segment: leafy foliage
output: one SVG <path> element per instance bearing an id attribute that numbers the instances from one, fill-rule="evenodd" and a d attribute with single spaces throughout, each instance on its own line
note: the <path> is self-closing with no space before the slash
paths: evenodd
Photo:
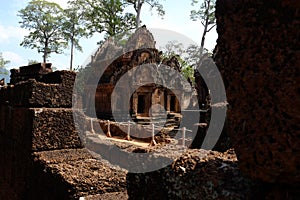
<path id="1" fill-rule="evenodd" d="M 63 24 L 63 29 L 65 40 L 69 42 L 71 46 L 70 49 L 70 55 L 71 53 L 70 60 L 70 70 L 74 69 L 73 68 L 73 66 L 74 48 L 82 52 L 83 51 L 81 46 L 79 43 L 79 39 L 82 37 L 88 37 L 88 35 L 87 30 L 85 26 L 85 22 L 83 14 L 78 6 L 79 5 L 74 4 L 71 2 L 69 2 L 69 6 L 68 8 L 64 10 L 64 12 L 66 19 Z"/>
<path id="2" fill-rule="evenodd" d="M 36 60 L 28 60 L 28 65 L 36 64 L 40 62 Z"/>
<path id="3" fill-rule="evenodd" d="M 178 42 L 177 40 L 172 40 L 174 41 L 168 41 L 168 43 L 163 47 L 164 53 L 164 55 L 169 57 L 170 56 L 176 55 L 181 56 L 182 56 L 185 50 L 184 51 L 184 47 L 183 44 Z"/>
<path id="4" fill-rule="evenodd" d="M 193 54 L 189 54 L 189 49 L 191 46 L 186 49 L 183 44 L 175 40 L 176 41 L 170 41 L 163 47 L 164 51 L 164 57 L 167 57 L 176 56 L 181 66 L 182 71 L 183 75 L 186 79 L 190 79 L 192 82 L 193 83 L 195 82 L 194 73 L 193 63 L 191 61 L 197 58 L 192 58 L 190 57 L 191 55 L 196 56 Z"/>
<path id="5" fill-rule="evenodd" d="M 141 20 L 140 17 L 142 7 L 144 4 L 148 4 L 150 6 L 151 12 L 154 8 L 160 17 L 165 15 L 165 12 L 163 6 L 160 2 L 159 0 L 125 0 L 124 3 L 128 5 L 132 5 L 136 13 L 136 20 L 135 22 L 136 28 L 140 27 Z"/>
<path id="6" fill-rule="evenodd" d="M 205 55 L 211 56 L 212 53 L 210 52 L 206 49 L 204 49 L 202 54 L 200 52 L 201 47 L 197 45 L 189 45 L 188 47 L 184 47 L 184 45 L 175 40 L 174 41 L 170 41 L 163 47 L 164 53 L 164 57 L 167 57 L 176 56 L 181 66 L 182 72 L 185 78 L 187 79 L 189 78 L 192 82 L 193 83 L 195 82 L 194 71 L 202 55 Z"/>
<path id="7" fill-rule="evenodd" d="M 193 21 L 195 21 L 200 20 L 202 25 L 205 26 L 206 21 L 208 18 L 208 25 L 213 25 L 216 23 L 215 12 L 215 6 L 216 0 L 204 0 L 204 1 L 200 6 L 199 10 L 192 10 L 190 16 Z M 200 2 L 197 0 L 192 0 L 192 5 L 195 6 Z"/>
<path id="8" fill-rule="evenodd" d="M 211 56 L 212 54 L 208 49 L 204 48 L 202 50 L 201 46 L 197 45 L 189 45 L 185 50 L 185 55 L 184 57 L 187 63 L 194 68 L 196 68 L 196 67 L 199 62 L 199 61 L 203 55 L 207 55 Z"/>
<path id="9" fill-rule="evenodd" d="M 135 20 L 135 16 L 131 13 L 124 13 L 124 4 L 119 0 L 72 0 L 71 3 L 77 5 L 85 21 L 85 26 L 91 36 L 94 33 L 105 33 L 105 38 L 116 35 L 125 31 L 125 32 L 134 28 Z"/>
<path id="10" fill-rule="evenodd" d="M 192 67 L 189 65 L 188 65 L 184 67 L 183 66 L 182 71 L 183 75 L 187 80 L 190 79 L 193 85 L 194 84 L 195 84 L 194 70 L 193 67 Z"/>
<path id="11" fill-rule="evenodd" d="M 24 39 L 20 45 L 28 48 L 35 49 L 39 52 L 43 53 L 43 62 L 45 62 L 51 53 L 62 53 L 62 50 L 67 46 L 67 42 L 64 39 L 64 35 L 62 30 L 62 26 L 65 20 L 64 14 L 62 8 L 58 4 L 50 2 L 43 0 L 31 0 L 25 8 L 20 10 L 18 16 L 22 18 L 22 21 L 20 21 L 21 27 L 30 30 L 29 35 L 25 36 Z"/>
<path id="12" fill-rule="evenodd" d="M 199 52 L 200 50 L 200 60 L 204 52 L 205 38 L 207 33 L 211 31 L 216 25 L 215 10 L 215 6 L 216 0 L 204 0 L 204 1 L 200 6 L 198 10 L 192 10 L 190 16 L 193 21 L 201 20 L 200 21 L 204 28 L 201 41 L 200 47 Z M 192 0 L 192 5 L 194 6 L 198 5 L 199 1 L 197 0 Z"/>
<path id="13" fill-rule="evenodd" d="M 131 30 L 139 26 L 141 9 L 144 4 L 150 5 L 151 10 L 156 9 L 157 13 L 162 17 L 165 13 L 162 4 L 160 4 L 159 0 L 68 0 L 68 8 L 64 10 L 57 4 L 43 0 L 31 0 L 25 8 L 20 10 L 18 15 L 22 20 L 20 21 L 21 27 L 30 30 L 29 35 L 25 36 L 21 44 L 20 45 L 27 48 L 36 49 L 39 53 L 43 53 L 43 62 L 46 62 L 52 52 L 59 54 L 70 44 L 70 70 L 73 70 L 73 64 L 74 48 L 82 52 L 82 48 L 79 43 L 79 39 L 83 37 L 87 37 L 91 36 L 95 33 L 104 33 L 104 40 L 115 35 L 115 40 L 121 44 L 129 37 Z M 132 4 L 137 14 L 125 12 L 125 8 Z"/>
<path id="14" fill-rule="evenodd" d="M 0 53 L 0 69 L 1 69 L 5 69 L 6 65 L 10 63 L 10 61 L 9 60 L 5 60 L 3 57 L 2 53 Z M 8 74 L 6 72 L 2 72 L 4 71 L 2 70 L 0 72 L 0 74 Z"/>
<path id="15" fill-rule="evenodd" d="M 64 23 L 63 24 L 64 33 L 66 40 L 69 40 L 74 46 L 77 50 L 82 51 L 82 48 L 79 43 L 79 38 L 82 37 L 87 36 L 86 29 L 84 26 L 84 23 L 82 14 L 78 12 L 77 8 L 75 7 L 70 7 L 64 10 L 64 11 L 66 19 Z"/>

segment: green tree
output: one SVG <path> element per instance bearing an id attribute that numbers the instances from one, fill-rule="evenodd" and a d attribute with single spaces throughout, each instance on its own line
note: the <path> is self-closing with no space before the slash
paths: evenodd
<path id="1" fill-rule="evenodd" d="M 158 1 L 160 0 L 125 0 L 125 4 L 130 5 L 132 5 L 136 13 L 136 17 L 135 26 L 137 28 L 141 27 L 140 26 L 141 19 L 140 18 L 142 7 L 144 4 L 148 4 L 150 6 L 151 10 L 156 9 L 157 12 L 159 16 L 164 16 L 165 14 L 165 10 L 164 12 L 163 5 Z"/>
<path id="2" fill-rule="evenodd" d="M 190 15 L 191 19 L 195 21 L 200 20 L 201 23 L 204 29 L 202 35 L 200 47 L 196 46 L 192 46 L 189 50 L 189 52 L 194 52 L 192 53 L 196 56 L 191 56 L 192 60 L 188 62 L 193 62 L 192 66 L 207 67 L 209 66 L 201 65 L 202 60 L 210 56 L 208 50 L 206 53 L 204 46 L 205 46 L 205 42 L 206 34 L 209 32 L 216 26 L 215 9 L 216 0 L 203 0 L 198 10 L 192 10 Z M 195 69 L 194 77 L 196 77 L 198 88 L 198 95 L 203 98 L 200 100 L 202 107 L 206 108 L 209 103 L 207 100 L 209 96 L 209 90 L 204 80 L 203 74 L 199 75 L 201 74 L 196 70 Z M 199 1 L 197 0 L 192 0 L 192 4 L 193 6 L 198 5 Z"/>
<path id="3" fill-rule="evenodd" d="M 203 56 L 205 43 L 206 34 L 212 30 L 216 25 L 215 10 L 215 6 L 216 0 L 204 0 L 204 1 L 200 6 L 198 10 L 192 10 L 190 16 L 193 21 L 201 20 L 200 21 L 201 23 L 204 28 L 201 41 L 199 52 L 199 57 L 201 60 L 202 54 Z M 198 5 L 199 1 L 197 0 L 192 0 L 192 5 L 194 6 Z"/>
<path id="4" fill-rule="evenodd" d="M 84 27 L 85 23 L 83 15 L 83 12 L 81 12 L 79 6 L 70 2 L 69 3 L 69 7 L 66 9 L 64 11 L 66 19 L 63 25 L 64 34 L 66 41 L 70 42 L 70 70 L 73 70 L 73 66 L 74 48 L 82 52 L 82 48 L 79 43 L 79 39 L 82 37 L 88 37 L 87 29 Z"/>
<path id="5" fill-rule="evenodd" d="M 28 60 L 28 65 L 37 64 L 40 62 L 36 60 Z"/>
<path id="6" fill-rule="evenodd" d="M 124 12 L 124 4 L 119 0 L 71 0 L 72 4 L 75 4 L 79 6 L 79 8 L 83 14 L 85 22 L 85 26 L 89 33 L 91 35 L 95 33 L 105 33 L 105 38 L 111 37 L 123 32 L 127 32 L 135 27 L 135 17 L 133 14 Z"/>
<path id="7" fill-rule="evenodd" d="M 164 50 L 163 56 L 167 58 L 174 56 L 176 56 L 177 59 L 181 66 L 182 73 L 185 78 L 188 79 L 194 84 L 195 80 L 194 75 L 194 70 L 192 66 L 193 63 L 188 62 L 194 60 L 188 57 L 190 57 L 190 56 L 188 53 L 188 49 L 190 48 L 189 46 L 186 50 L 183 44 L 175 40 L 173 41 L 168 41 L 168 42 L 163 48 L 163 52 Z M 195 56 L 194 54 L 190 54 L 193 56 Z"/>
<path id="8" fill-rule="evenodd" d="M 3 69 L 5 69 L 7 64 L 11 63 L 10 62 L 9 60 L 5 60 L 3 57 L 2 53 L 0 51 L 0 74 L 7 74 L 7 72 L 4 72 Z"/>
<path id="9" fill-rule="evenodd" d="M 195 84 L 194 70 L 192 66 L 188 65 L 187 65 L 183 67 L 182 70 L 183 76 L 188 80 L 189 78 L 193 85 Z"/>
<path id="10" fill-rule="evenodd" d="M 62 53 L 62 49 L 66 48 L 67 44 L 64 38 L 64 35 L 62 31 L 62 26 L 65 19 L 64 15 L 63 10 L 58 4 L 50 2 L 43 0 L 31 0 L 25 8 L 20 10 L 18 16 L 21 17 L 22 21 L 20 21 L 21 27 L 30 30 L 29 35 L 25 36 L 24 39 L 20 45 L 27 48 L 36 49 L 39 53 L 43 53 L 43 62 L 46 62 L 51 53 L 55 53 L 59 54 Z"/>
<path id="11" fill-rule="evenodd" d="M 189 65 L 195 68 L 199 62 L 200 59 L 205 55 L 211 56 L 212 54 L 209 50 L 198 45 L 190 45 L 184 50 L 185 54 L 184 58 Z"/>
<path id="12" fill-rule="evenodd" d="M 183 54 L 185 50 L 184 51 L 184 47 L 183 44 L 178 42 L 177 40 L 172 40 L 174 41 L 168 41 L 166 45 L 163 47 L 162 48 L 164 52 L 164 55 L 167 56 L 172 56 L 177 55 L 181 57 Z"/>

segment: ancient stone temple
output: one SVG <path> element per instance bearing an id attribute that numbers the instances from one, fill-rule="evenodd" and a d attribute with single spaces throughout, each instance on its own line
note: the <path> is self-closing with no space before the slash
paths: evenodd
<path id="1" fill-rule="evenodd" d="M 52 72 L 50 65 L 40 64 L 22 67 L 11 72 L 11 84 L 0 88 L 0 199 L 18 200 L 22 199 L 39 200 L 61 199 L 66 200 L 131 199 L 129 200 L 152 199 L 250 200 L 254 199 L 277 200 L 298 200 L 300 195 L 300 175 L 299 80 L 299 65 L 300 5 L 299 0 L 275 0 L 271 3 L 263 0 L 218 0 L 216 6 L 217 28 L 219 36 L 214 59 L 223 76 L 228 98 L 228 132 L 234 148 L 223 153 L 201 149 L 185 149 L 181 143 L 162 142 L 155 146 L 116 139 L 100 135 L 97 129 L 89 131 L 90 117 L 85 116 L 83 112 L 73 109 L 74 83 L 78 76 L 75 72 L 65 71 Z M 175 69 L 174 73 L 179 70 L 175 59 L 161 59 L 157 50 L 143 39 L 126 46 L 126 53 L 107 42 L 103 44 L 110 48 L 99 49 L 93 58 L 94 67 L 89 67 L 96 80 L 94 89 L 92 79 L 87 79 L 88 83 L 86 88 L 78 87 L 92 92 L 80 93 L 87 96 L 93 94 L 92 100 L 98 101 L 97 110 L 110 115 L 111 110 L 128 105 L 134 115 L 141 115 L 149 108 L 148 104 L 155 102 L 170 112 L 176 112 L 176 101 L 189 99 L 185 96 L 177 95 L 176 83 L 184 89 L 186 85 L 174 78 L 165 80 L 171 84 L 170 91 L 161 87 L 164 71 L 156 64 L 165 63 Z M 140 158 L 142 154 L 150 154 L 149 158 L 169 160 L 173 161 L 166 166 L 153 171 L 138 173 L 113 165 L 119 161 L 124 164 L 138 166 L 129 159 L 135 157 Z M 86 149 L 84 139 L 79 134 L 78 124 L 86 130 L 91 143 L 98 140 L 97 147 L 101 147 L 102 152 L 96 156 Z M 101 94 L 112 94 L 113 98 L 124 100 L 124 105 L 100 105 Z M 129 82 L 138 88 L 131 95 L 115 96 L 112 88 L 126 89 Z M 102 121 L 99 127 L 105 132 L 107 128 L 106 120 L 97 119 L 96 123 Z M 110 129 L 113 134 L 121 125 L 114 122 Z M 156 83 L 139 85 L 141 80 L 148 80 Z M 184 110 L 189 101 L 182 101 L 180 110 Z M 143 160 L 141 167 L 150 166 L 148 160 Z M 102 66 L 108 66 L 101 74 L 97 73 Z M 121 154 L 111 154 L 113 149 L 119 149 Z M 85 98 L 82 103 L 88 108 L 89 102 Z M 107 59 L 103 60 L 100 55 L 107 55 Z M 152 38 L 147 34 L 141 34 L 146 38 Z M 125 77 L 128 72 L 128 78 L 124 80 L 120 77 Z M 73 120 L 77 114 L 80 120 Z M 171 99 L 175 93 L 177 100 Z M 137 50 L 135 46 L 144 47 Z M 149 70 L 148 77 L 144 74 Z M 107 112 L 102 110 L 107 106 Z M 98 91 L 102 87 L 103 93 Z"/>
<path id="2" fill-rule="evenodd" d="M 180 65 L 175 57 L 167 59 L 162 59 L 162 53 L 155 48 L 155 42 L 153 36 L 145 27 L 140 27 L 129 39 L 125 48 L 118 47 L 112 40 L 108 40 L 103 44 L 92 58 L 91 67 L 95 69 L 100 68 L 105 69 L 99 80 L 96 90 L 95 101 L 95 106 L 98 118 L 107 119 L 112 119 L 112 109 L 114 110 L 114 114 L 118 114 L 122 118 L 126 119 L 127 113 L 130 113 L 131 117 L 138 121 L 149 117 L 149 111 L 152 105 L 160 105 L 158 112 L 165 110 L 171 117 L 181 112 L 180 102 L 187 107 L 191 96 L 193 92 L 190 85 L 184 85 L 185 83 L 177 79 L 171 79 L 166 76 L 174 72 L 165 72 L 160 65 L 167 65 L 179 73 L 181 72 Z M 117 99 L 112 99 L 112 94 L 117 84 L 122 93 L 114 96 Z M 163 80 L 168 79 L 169 88 L 163 87 Z M 176 88 L 185 88 L 185 96 L 182 96 L 181 91 Z M 86 100 L 85 104 L 88 110 L 90 102 Z M 128 91 L 134 86 L 135 91 Z M 128 78 L 121 78 L 124 76 Z M 122 99 L 126 101 L 121 101 Z"/>

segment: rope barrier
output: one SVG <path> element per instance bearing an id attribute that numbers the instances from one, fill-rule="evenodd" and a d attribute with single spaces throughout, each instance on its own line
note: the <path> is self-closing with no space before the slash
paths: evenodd
<path id="1" fill-rule="evenodd" d="M 114 124 L 127 125 L 127 136 L 123 139 L 130 141 L 131 139 L 130 135 L 131 129 L 131 124 L 137 124 L 134 122 L 129 121 L 127 122 L 112 122 L 109 120 L 107 120 L 107 132 L 106 136 L 108 137 L 112 137 L 111 135 L 110 128 L 111 124 Z M 152 130 L 151 139 L 149 146 L 153 146 L 157 145 L 157 142 L 155 140 L 155 127 L 158 128 L 162 129 L 166 127 L 162 126 L 159 126 L 155 125 L 152 121 L 151 126 Z M 178 131 L 182 131 L 182 146 L 185 146 L 186 137 L 186 133 L 189 132 L 193 132 L 193 131 L 188 129 L 185 127 L 184 127 L 180 129 L 172 129 Z M 93 125 L 93 120 L 98 118 L 90 118 L 91 132 L 94 133 L 95 133 L 95 131 Z M 144 127 L 149 127 L 149 125 L 141 125 Z"/>
<path id="2" fill-rule="evenodd" d="M 202 109 L 198 110 L 182 110 L 184 113 L 184 111 L 193 112 L 208 112 L 208 109 L 204 110 L 200 110 Z"/>
<path id="3" fill-rule="evenodd" d="M 182 131 L 184 129 L 182 128 L 187 128 L 186 127 L 180 128 L 182 129 L 172 129 L 178 131 Z M 186 132 L 194 132 L 192 130 L 186 129 Z"/>

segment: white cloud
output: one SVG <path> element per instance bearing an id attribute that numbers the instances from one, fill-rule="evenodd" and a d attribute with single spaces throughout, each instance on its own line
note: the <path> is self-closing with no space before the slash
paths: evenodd
<path id="1" fill-rule="evenodd" d="M 27 61 L 22 57 L 16 53 L 8 51 L 6 51 L 2 53 L 3 57 L 5 60 L 9 60 L 11 62 L 7 65 L 9 69 L 18 67 L 24 65 L 26 65 L 28 61 Z"/>
<path id="2" fill-rule="evenodd" d="M 19 27 L 15 26 L 4 26 L 0 24 L 0 43 L 8 43 L 14 41 L 12 42 L 16 42 L 16 40 L 21 41 L 26 34 L 28 34 L 28 31 Z"/>

